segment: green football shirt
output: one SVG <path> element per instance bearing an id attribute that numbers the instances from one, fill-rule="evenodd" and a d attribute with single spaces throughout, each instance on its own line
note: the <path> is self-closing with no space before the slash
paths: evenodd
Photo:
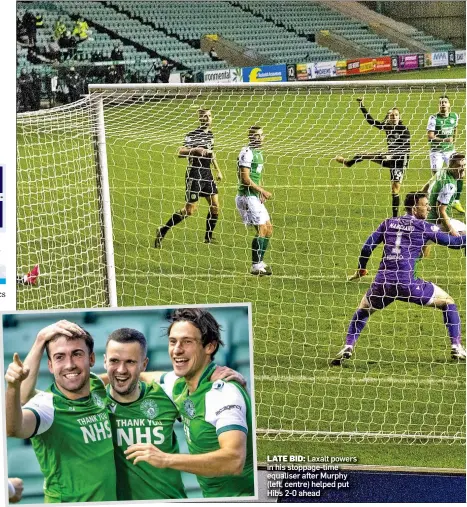
<path id="1" fill-rule="evenodd" d="M 431 208 L 428 215 L 427 220 L 431 222 L 436 222 L 439 217 L 436 208 L 440 204 L 447 206 L 446 211 L 449 218 L 452 214 L 452 204 L 455 199 L 457 191 L 457 181 L 451 174 L 446 171 L 441 171 L 433 178 L 428 191 L 429 193 L 429 204 Z"/>
<path id="2" fill-rule="evenodd" d="M 454 136 L 456 128 L 458 124 L 459 118 L 456 113 L 451 112 L 445 117 L 438 113 L 435 115 L 431 115 L 428 122 L 427 131 L 434 131 L 436 136 L 441 139 L 449 138 Z M 431 140 L 430 143 L 430 151 L 436 151 L 447 152 L 454 151 L 454 144 L 452 143 L 435 141 Z"/>
<path id="3" fill-rule="evenodd" d="M 76 400 L 70 400 L 64 396 L 54 384 L 49 388 L 33 397 L 23 408 L 31 410 L 35 414 L 37 422 L 35 431 L 31 439 L 32 445 L 45 478 L 44 491 L 46 503 L 73 502 L 97 502 L 117 500 L 116 491 L 116 476 L 111 427 L 106 406 L 106 394 L 103 381 L 91 373 L 91 392 L 89 396 Z"/>
<path id="4" fill-rule="evenodd" d="M 178 441 L 173 430 L 174 423 L 178 415 L 178 411 L 174 404 L 164 391 L 161 386 L 156 383 L 147 384 L 140 381 L 141 390 L 139 399 L 129 403 L 116 402 L 110 395 L 110 386 L 107 387 L 109 415 L 112 427 L 117 471 L 117 500 L 141 500 L 187 498 L 180 472 L 172 469 L 158 469 L 145 462 L 141 462 L 134 465 L 132 461 L 127 460 L 124 452 L 130 445 L 140 443 L 151 443 L 165 453 L 179 453 Z"/>
<path id="5" fill-rule="evenodd" d="M 173 399 L 180 413 L 190 454 L 202 454 L 212 452 L 220 449 L 218 437 L 222 433 L 233 430 L 239 430 L 247 434 L 247 444 L 245 465 L 241 475 L 235 476 L 230 475 L 218 477 L 197 476 L 204 497 L 216 497 L 224 498 L 242 496 L 254 496 L 254 474 L 252 432 L 252 410 L 249 396 L 243 388 L 234 382 L 217 381 L 213 382 L 209 380 L 216 366 L 214 363 L 210 363 L 203 373 L 197 388 L 193 393 L 189 393 L 187 385 L 184 378 L 177 378 L 173 372 L 165 375 L 161 380 L 163 386 L 168 394 L 172 393 Z"/>
<path id="6" fill-rule="evenodd" d="M 245 196 L 259 196 L 259 192 L 252 190 L 249 186 L 243 185 L 240 178 L 239 167 L 246 167 L 250 169 L 250 178 L 256 185 L 260 185 L 262 174 L 264 159 L 262 151 L 258 149 L 249 147 L 244 147 L 241 151 L 238 158 L 238 176 L 239 180 L 238 187 L 238 195 Z"/>

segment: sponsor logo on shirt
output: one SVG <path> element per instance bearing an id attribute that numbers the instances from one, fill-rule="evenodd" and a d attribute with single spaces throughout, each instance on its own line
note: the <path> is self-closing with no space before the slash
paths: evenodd
<path id="1" fill-rule="evenodd" d="M 191 399 L 186 399 L 184 402 L 184 409 L 186 413 L 190 418 L 194 418 L 196 413 L 195 412 L 195 408 L 194 404 Z"/>
<path id="2" fill-rule="evenodd" d="M 218 415 L 227 410 L 229 410 L 236 409 L 241 410 L 241 406 L 239 405 L 228 405 L 223 407 L 216 412 L 216 415 Z"/>
<path id="3" fill-rule="evenodd" d="M 100 408 L 104 408 L 105 406 L 105 402 L 97 393 L 93 392 L 92 391 L 91 396 L 94 403 L 94 404 Z"/>
<path id="4" fill-rule="evenodd" d="M 147 418 L 151 420 L 157 417 L 159 410 L 157 404 L 154 400 L 150 399 L 148 399 L 143 401 L 140 408 L 143 413 Z"/>

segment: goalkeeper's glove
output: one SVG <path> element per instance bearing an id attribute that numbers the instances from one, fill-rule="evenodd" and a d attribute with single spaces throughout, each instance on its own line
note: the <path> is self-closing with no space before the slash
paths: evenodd
<path id="1" fill-rule="evenodd" d="M 355 273 L 349 277 L 348 276 L 348 281 L 350 281 L 361 278 L 362 277 L 367 275 L 368 274 L 368 270 L 366 269 L 357 269 Z"/>

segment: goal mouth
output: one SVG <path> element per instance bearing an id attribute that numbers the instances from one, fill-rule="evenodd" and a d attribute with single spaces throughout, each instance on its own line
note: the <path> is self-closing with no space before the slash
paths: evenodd
<path id="1" fill-rule="evenodd" d="M 397 302 L 372 317 L 359 339 L 352 359 L 335 369 L 328 364 L 342 347 L 348 323 L 379 266 L 379 255 L 376 251 L 367 267 L 370 276 L 350 282 L 364 241 L 392 211 L 390 170 L 372 160 L 361 160 L 348 167 L 334 159 L 341 156 L 346 161 L 358 154 L 388 154 L 385 133 L 369 125 L 356 100 L 361 97 L 372 118 L 382 122 L 390 109 L 398 106 L 402 121 L 411 132 L 410 160 L 401 180 L 401 204 L 407 192 L 421 189 L 431 177 L 427 123 L 437 113 L 439 96 L 448 94 L 452 110 L 460 116 L 454 148 L 465 153 L 465 80 L 460 80 L 332 81 L 286 83 L 90 85 L 90 95 L 76 103 L 42 112 L 18 114 L 18 255 L 18 271 L 26 273 L 32 264 L 41 264 L 41 276 L 37 286 L 18 286 L 18 309 L 208 304 L 251 301 L 253 305 L 255 374 L 258 440 L 286 441 L 292 439 L 363 442 L 448 444 L 456 451 L 465 445 L 465 365 L 451 360 L 449 341 L 440 311 Z M 177 156 L 189 133 L 199 127 L 198 108 L 212 109 L 213 150 L 224 178 L 217 183 L 220 208 L 213 235 L 218 243 L 204 243 L 209 203 L 201 195 L 195 213 L 169 229 L 160 248 L 154 248 L 158 229 L 185 205 L 187 158 Z M 248 143 L 248 129 L 255 124 L 264 131 L 262 185 L 273 197 L 265 203 L 274 229 L 263 260 L 272 270 L 272 276 L 251 275 L 253 229 L 245 227 L 236 209 L 238 154 Z M 456 302 L 465 331 L 465 257 L 459 252 L 434 245 L 430 257 L 419 262 L 420 276 L 444 289 Z"/>

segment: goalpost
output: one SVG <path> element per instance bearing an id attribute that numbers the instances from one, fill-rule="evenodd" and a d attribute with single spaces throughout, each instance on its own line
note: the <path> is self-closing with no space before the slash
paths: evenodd
<path id="1" fill-rule="evenodd" d="M 411 159 L 402 185 L 401 204 L 406 192 L 419 189 L 431 178 L 426 130 L 429 115 L 437 112 L 439 95 L 448 94 L 453 111 L 460 115 L 455 149 L 465 152 L 465 84 L 464 80 L 346 81 L 216 85 L 93 85 L 89 97 L 69 106 L 18 116 L 18 270 L 23 271 L 38 261 L 42 272 L 39 287 L 18 287 L 18 309 L 175 304 L 205 304 L 252 301 L 253 309 L 257 427 L 260 438 L 353 439 L 367 441 L 440 441 L 465 444 L 465 365 L 450 362 L 449 342 L 439 310 L 398 303 L 373 316 L 361 336 L 353 359 L 342 368 L 329 368 L 329 359 L 341 348 L 350 319 L 377 269 L 380 253 L 376 250 L 369 264 L 370 276 L 358 282 L 346 282 L 347 276 L 356 270 L 360 248 L 367 237 L 391 212 L 389 171 L 367 160 L 348 168 L 334 161 L 334 157 L 387 151 L 384 133 L 367 124 L 355 100 L 360 97 L 374 118 L 382 121 L 388 110 L 396 105 L 412 135 Z M 156 229 L 184 204 L 186 159 L 176 157 L 187 133 L 198 126 L 197 112 L 200 107 L 211 107 L 213 117 L 214 150 L 225 179 L 218 184 L 221 210 L 215 233 L 218 244 L 203 244 L 208 204 L 201 198 L 197 213 L 171 229 L 158 250 L 153 247 Z M 275 228 L 265 260 L 273 269 L 271 278 L 250 276 L 252 231 L 243 226 L 235 208 L 237 156 L 247 140 L 248 127 L 259 124 L 265 132 L 263 186 L 274 194 L 266 204 Z M 465 257 L 459 252 L 436 246 L 429 257 L 421 262 L 421 277 L 442 286 L 457 302 L 465 331 Z M 242 356 L 240 350 L 233 352 L 234 360 Z"/>

